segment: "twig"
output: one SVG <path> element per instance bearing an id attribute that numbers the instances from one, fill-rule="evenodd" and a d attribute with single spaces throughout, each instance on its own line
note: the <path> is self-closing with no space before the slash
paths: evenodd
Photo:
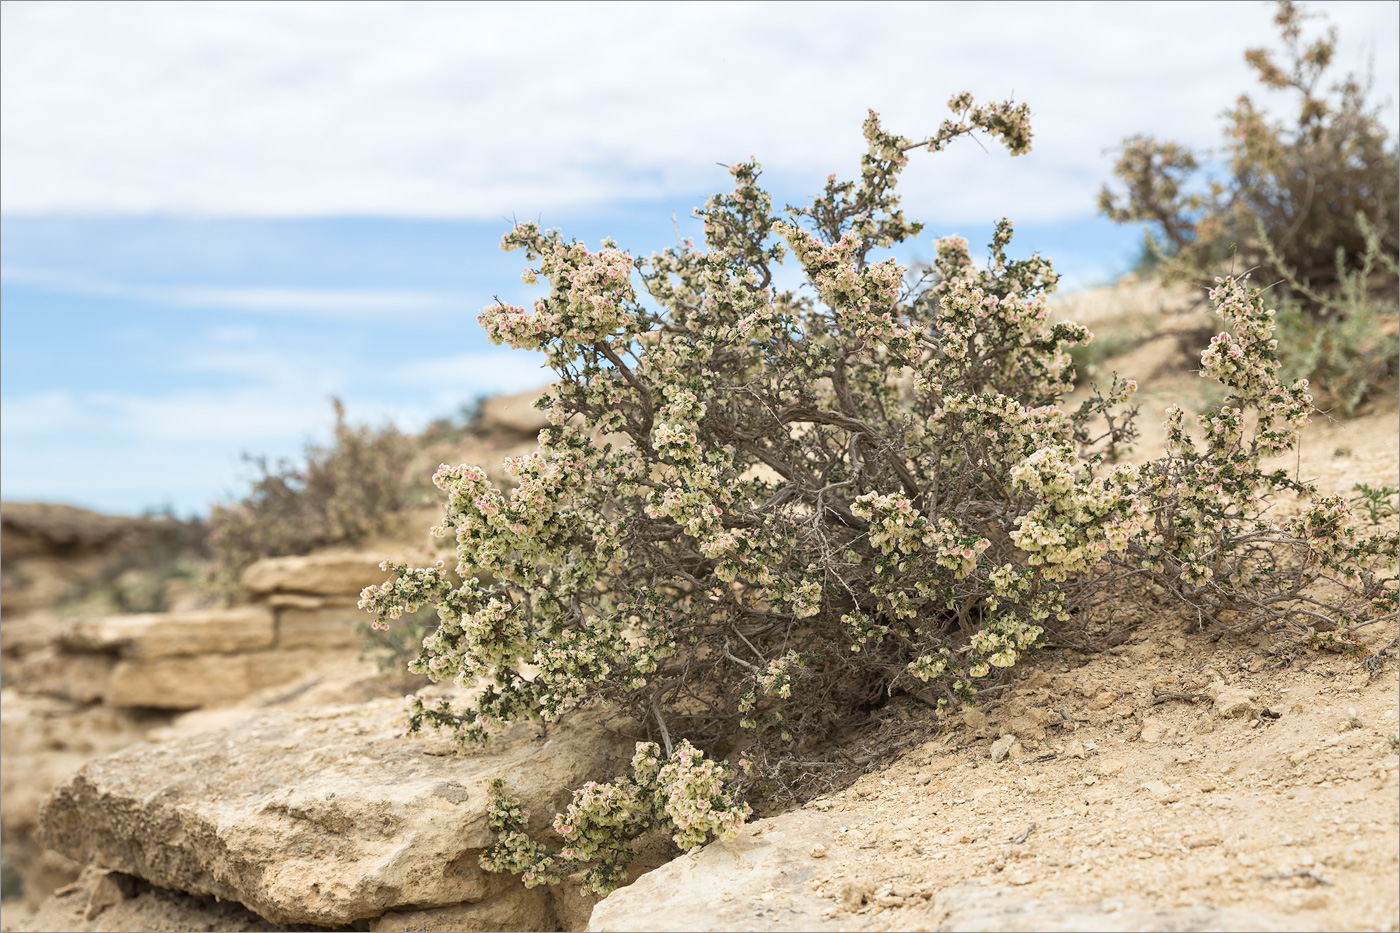
<path id="1" fill-rule="evenodd" d="M 672 755 L 673 750 L 669 732 L 655 699 L 653 697 L 652 710 L 661 732 L 666 752 L 668 760 Z"/>
<path id="2" fill-rule="evenodd" d="M 1202 693 L 1190 693 L 1154 688 L 1153 693 L 1154 698 L 1153 705 L 1157 705 L 1172 699 L 1184 700 L 1190 702 L 1201 700 L 1209 699 L 1209 695 Z"/>
<path id="3" fill-rule="evenodd" d="M 1032 832 L 1039 825 L 1035 822 L 1033 822 L 1021 833 L 1010 840 L 1011 844 L 1019 844 L 1024 843 Z"/>
<path id="4" fill-rule="evenodd" d="M 1275 880 L 1283 880 L 1298 877 L 1307 878 L 1320 885 L 1330 885 L 1333 883 L 1318 876 L 1309 870 L 1305 869 L 1300 869 L 1290 872 L 1265 875 L 1260 876 L 1260 881 Z"/>
<path id="5" fill-rule="evenodd" d="M 1397 636 L 1384 645 L 1371 652 L 1347 669 L 1349 673 L 1365 666 L 1369 673 L 1374 673 L 1374 669 L 1382 659 L 1390 657 L 1400 640 L 1400 636 Z"/>

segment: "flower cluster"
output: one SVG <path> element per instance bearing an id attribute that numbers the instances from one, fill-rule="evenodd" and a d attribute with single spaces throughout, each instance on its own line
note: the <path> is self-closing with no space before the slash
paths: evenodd
<path id="1" fill-rule="evenodd" d="M 1044 579 L 1057 582 L 1086 571 L 1110 553 L 1123 553 L 1130 537 L 1141 527 L 1145 516 L 1144 506 L 1135 493 L 1138 468 L 1122 464 L 1106 475 L 1085 481 L 1076 475 L 1081 463 L 1072 448 L 1064 444 L 1040 449 L 1009 471 L 1015 486 L 1035 492 L 1040 504 L 1020 518 L 1010 538 L 1026 555 L 1029 566 L 1042 568 Z"/>
<path id="2" fill-rule="evenodd" d="M 1236 631 L 1265 627 L 1312 637 L 1319 628 L 1346 630 L 1396 612 L 1396 588 L 1390 573 L 1396 565 L 1396 535 L 1361 535 L 1343 499 L 1317 497 L 1316 487 L 1292 477 L 1286 469 L 1267 469 L 1265 459 L 1292 450 L 1309 415 L 1312 399 L 1305 379 L 1287 385 L 1280 379 L 1273 311 L 1245 278 L 1218 278 L 1208 297 L 1231 330 L 1219 333 L 1202 353 L 1202 375 L 1217 379 L 1228 393 L 1219 405 L 1195 418 L 1199 437 L 1188 431 L 1184 412 L 1175 405 L 1167 411 L 1167 456 L 1145 467 L 1136 485 L 1141 498 L 1156 504 L 1151 517 L 1130 539 L 1130 553 L 1170 591 L 1203 611 L 1217 624 Z M 1309 498 L 1300 516 L 1281 520 L 1268 515 L 1271 498 L 1282 491 Z"/>
<path id="3" fill-rule="evenodd" d="M 528 812 L 505 792 L 503 782 L 497 780 L 491 785 L 487 819 L 499 838 L 480 858 L 483 869 L 519 873 L 527 887 L 559 881 L 562 875 L 585 869 L 584 885 L 603 895 L 626 880 L 626 868 L 635 856 L 630 840 L 651 830 L 666 831 L 681 848 L 695 847 L 710 837 L 730 839 L 751 813 L 749 805 L 736 801 L 727 766 L 709 759 L 683 739 L 663 764 L 659 747 L 652 743 L 637 743 L 631 774 L 608 783 L 589 782 L 574 792 L 570 805 L 551 824 L 563 843 L 557 851 L 534 839 L 528 831 Z"/>

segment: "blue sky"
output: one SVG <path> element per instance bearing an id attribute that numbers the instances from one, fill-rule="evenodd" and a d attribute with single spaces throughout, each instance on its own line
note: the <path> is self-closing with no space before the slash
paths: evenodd
<path id="1" fill-rule="evenodd" d="M 927 255 L 932 238 L 955 231 L 982 243 L 997 216 L 1017 221 L 1017 249 L 1050 254 L 1072 287 L 1109 280 L 1131 264 L 1141 234 L 1094 217 L 1094 193 L 1108 174 L 1116 142 L 1137 131 L 1207 147 L 1218 140 L 1219 114 L 1243 90 L 1267 102 L 1241 61 L 1244 46 L 1274 44 L 1267 3 L 699 4 L 98 4 L 6 2 L 0 43 L 0 496 L 66 502 L 122 513 L 168 504 L 185 515 L 242 492 L 249 474 L 240 453 L 295 456 L 307 439 L 329 436 L 331 394 L 345 399 L 351 418 L 415 428 L 483 394 L 527 388 L 548 381 L 535 356 L 492 347 L 474 321 L 493 296 L 527 302 L 518 256 L 496 248 L 510 216 L 540 220 L 594 244 L 607 234 L 634 252 L 652 252 L 695 230 L 689 210 L 728 181 L 721 164 L 756 154 L 779 204 L 809 199 L 829 172 L 854 173 L 865 108 L 879 109 L 888 127 L 911 136 L 932 131 L 953 92 L 1029 102 L 1037 137 L 1032 154 L 1013 160 L 988 143 L 915 158 L 902 188 L 907 212 L 929 223 L 923 239 L 898 253 L 905 260 Z M 1400 3 L 1320 4 L 1340 30 L 1342 68 L 1372 67 L 1385 121 L 1394 131 Z"/>

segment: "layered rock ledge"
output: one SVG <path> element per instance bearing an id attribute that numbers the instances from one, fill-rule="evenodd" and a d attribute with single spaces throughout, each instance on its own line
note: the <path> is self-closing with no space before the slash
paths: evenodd
<path id="1" fill-rule="evenodd" d="M 487 783 L 501 777 L 531 812 L 540 828 L 568 802 L 569 789 L 625 767 L 631 744 L 604 729 L 596 719 L 574 719 L 566 729 L 544 731 L 526 722 L 507 729 L 480 753 L 460 753 L 438 736 L 404 739 L 405 704 L 400 700 L 381 700 L 360 706 L 262 714 L 231 728 L 176 742 L 136 747 L 91 763 L 54 791 L 41 808 L 40 839 L 47 846 L 79 862 L 128 874 L 165 888 L 237 901 L 276 924 L 333 925 L 467 904 L 507 928 L 551 929 L 546 892 L 521 888 L 515 877 L 484 872 L 477 861 L 492 839 L 486 818 Z"/>

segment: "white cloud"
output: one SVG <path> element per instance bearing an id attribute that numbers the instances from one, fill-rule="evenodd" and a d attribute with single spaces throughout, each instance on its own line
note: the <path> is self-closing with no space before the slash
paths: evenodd
<path id="1" fill-rule="evenodd" d="M 131 442 L 163 441 L 189 443 L 213 440 L 236 446 L 239 438 L 278 440 L 302 437 L 308 425 L 325 420 L 330 409 L 326 394 L 305 391 L 305 384 L 292 387 L 258 386 L 229 391 L 201 390 L 155 395 L 114 392 L 83 392 L 63 390 L 27 395 L 7 395 L 0 403 L 7 444 L 34 437 L 84 436 L 105 441 L 115 436 Z"/>
<path id="2" fill-rule="evenodd" d="M 57 390 L 37 393 L 18 398 L 11 394 L 0 398 L 0 423 L 3 423 L 6 437 L 60 433 L 68 429 L 82 418 L 82 411 L 70 392 Z"/>
<path id="3" fill-rule="evenodd" d="M 465 297 L 440 292 L 382 289 L 331 289 L 132 285 L 70 271 L 6 266 L 0 268 L 0 281 L 40 287 L 57 292 L 129 299 L 176 307 L 203 308 L 257 312 L 281 312 L 318 315 L 373 315 L 387 312 L 410 313 L 434 312 L 465 308 Z"/>
<path id="4" fill-rule="evenodd" d="M 516 392 L 544 385 L 553 379 L 539 355 L 511 349 L 416 359 L 352 379 L 350 362 L 264 347 L 215 346 L 189 350 L 174 363 L 176 369 L 204 376 L 231 376 L 238 382 L 234 387 L 100 391 L 54 390 L 24 394 L 8 393 L 0 402 L 6 444 L 19 448 L 34 438 L 73 436 L 146 444 L 216 442 L 235 449 L 256 450 L 303 439 L 310 425 L 329 424 L 331 396 L 344 397 L 352 422 L 391 421 L 411 431 L 478 395 Z"/>
<path id="5" fill-rule="evenodd" d="M 1272 43 L 1271 7 L 1262 3 L 585 4 L 327 3 L 220 4 L 6 4 L 3 9 L 3 196 L 5 212 L 152 212 L 271 216 L 342 214 L 495 217 L 696 194 L 722 183 L 713 163 L 758 155 L 782 187 L 816 185 L 827 171 L 853 166 L 865 107 L 881 110 L 891 128 L 912 135 L 935 129 L 950 94 L 967 88 L 983 100 L 1013 94 L 1034 108 L 1036 153 L 1016 163 L 968 144 L 912 171 L 908 190 L 953 218 L 1004 213 L 1045 219 L 1091 211 L 1093 192 L 1111 164 L 1102 151 L 1130 133 L 1147 131 L 1200 146 L 1218 140 L 1218 113 L 1255 84 L 1241 58 L 1244 46 Z M 1343 67 L 1373 54 L 1379 89 L 1397 85 L 1397 4 L 1340 2 L 1324 6 L 1341 31 Z M 1396 126 L 1393 100 L 1385 119 Z"/>

